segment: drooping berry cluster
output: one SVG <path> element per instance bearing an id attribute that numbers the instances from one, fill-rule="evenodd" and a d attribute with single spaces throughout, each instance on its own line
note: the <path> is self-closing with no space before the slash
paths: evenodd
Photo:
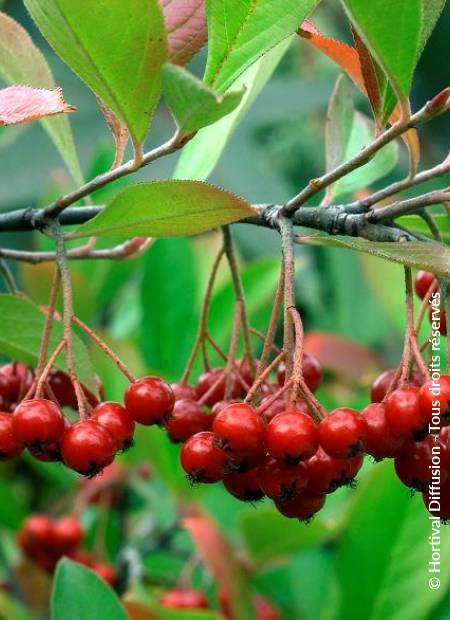
<path id="1" fill-rule="evenodd" d="M 93 570 L 103 579 L 114 588 L 118 582 L 118 576 L 114 567 L 109 563 L 96 560 L 94 556 L 81 548 L 84 536 L 84 529 L 78 518 L 72 515 L 65 515 L 55 520 L 44 514 L 34 513 L 24 521 L 17 536 L 17 541 L 20 548 L 25 555 L 47 572 L 53 573 L 57 563 L 64 556 L 68 557 L 87 566 Z"/>

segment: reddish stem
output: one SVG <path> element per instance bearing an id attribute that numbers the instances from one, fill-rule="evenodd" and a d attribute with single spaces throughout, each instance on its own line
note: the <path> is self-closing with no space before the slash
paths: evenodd
<path id="1" fill-rule="evenodd" d="M 35 394 L 36 398 L 41 398 L 49 372 L 50 372 L 54 365 L 57 359 L 67 344 L 66 340 L 62 339 L 44 367 L 38 380 L 37 379 Z"/>
<path id="2" fill-rule="evenodd" d="M 239 334 L 242 322 L 243 312 L 243 305 L 242 300 L 236 300 L 236 306 L 235 315 L 229 349 L 227 364 L 226 364 L 224 372 L 225 376 L 225 385 L 224 400 L 228 400 L 232 392 L 234 380 L 234 374 L 236 355 L 239 338 Z"/>
<path id="3" fill-rule="evenodd" d="M 255 380 L 253 384 L 248 392 L 244 402 L 248 402 L 252 400 L 258 394 L 259 390 L 270 374 L 284 358 L 284 354 L 282 351 L 271 363 L 267 365 L 265 369 L 261 372 Z"/>

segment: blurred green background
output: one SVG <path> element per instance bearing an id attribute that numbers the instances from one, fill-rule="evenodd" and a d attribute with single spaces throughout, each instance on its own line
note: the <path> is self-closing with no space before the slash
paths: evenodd
<path id="1" fill-rule="evenodd" d="M 435 592 L 428 588 L 429 535 L 432 530 L 420 496 L 411 496 L 393 477 L 391 463 L 366 464 L 356 490 L 344 489 L 329 498 L 326 508 L 309 526 L 281 518 L 269 505 L 247 506 L 232 499 L 219 488 L 191 489 L 177 466 L 177 448 L 169 444 L 159 430 L 144 429 L 137 438 L 136 447 L 120 459 L 126 467 L 149 462 L 156 474 L 150 483 L 135 479 L 131 487 L 129 512 L 132 523 L 126 543 L 129 548 L 155 536 L 173 521 L 175 501 L 200 501 L 236 545 L 248 554 L 252 568 L 252 587 L 276 602 L 286 620 L 403 620 L 450 619 L 450 533 L 443 527 L 441 588 Z M 76 311 L 118 351 L 137 373 L 157 372 L 172 381 L 179 378 L 194 339 L 204 284 L 220 238 L 215 232 L 198 238 L 159 240 L 143 257 L 124 263 L 78 263 L 73 265 Z M 345 250 L 305 246 L 298 250 L 297 297 L 307 332 L 333 333 L 359 346 L 349 354 L 339 347 L 327 357 L 326 382 L 318 394 L 328 408 L 341 404 L 360 408 L 367 405 L 369 384 L 379 369 L 395 365 L 401 352 L 404 321 L 402 268 L 382 260 Z M 304 41 L 296 40 L 233 136 L 209 181 L 256 202 L 283 202 L 324 168 L 324 126 L 326 107 L 339 70 Z M 43 205 L 71 186 L 68 174 L 39 123 L 24 128 L 0 131 L 0 211 Z M 109 168 L 113 155 L 111 140 L 93 95 L 53 54 L 31 23 L 20 1 L 2 0 L 2 9 L 21 22 L 45 54 L 68 101 L 80 110 L 70 118 L 83 168 L 88 179 Z M 15 558 L 12 535 L 29 509 L 40 508 L 74 486 L 73 476 L 64 468 L 26 459 L 18 465 L 3 465 L 0 483 L 0 519 L 3 555 Z M 263 331 L 268 319 L 279 270 L 279 239 L 273 232 L 235 225 L 252 325 Z M 448 84 L 448 60 L 450 49 L 450 8 L 448 4 L 421 60 L 414 83 L 413 106 L 418 107 Z M 164 583 L 181 572 L 192 544 L 183 532 L 174 539 L 179 555 L 162 550 L 144 555 L 146 577 Z M 222 270 L 213 300 L 210 327 L 218 342 L 225 347 L 230 334 L 233 313 L 232 292 L 228 274 Z M 449 133 L 448 115 L 422 129 L 423 168 L 436 164 L 447 154 Z M 13 267 L 25 290 L 39 303 L 47 302 L 51 272 L 50 265 Z M 337 3 L 325 2 L 314 21 L 326 33 L 348 41 L 350 36 Z M 111 363 L 93 349 L 94 363 L 105 384 L 107 399 L 122 399 L 124 384 Z M 170 135 L 173 125 L 166 107 L 158 107 L 148 144 L 158 144 Z M 121 550 L 121 514 L 109 514 L 107 550 L 113 560 Z M 33 234 L 3 235 L 2 247 L 27 248 L 45 247 L 45 242 Z M 177 156 L 164 159 L 138 174 L 143 179 L 171 177 Z M 383 183 L 401 178 L 406 172 L 406 156 L 403 151 L 399 166 Z M 94 507 L 85 516 L 87 526 L 94 532 L 100 516 Z M 215 594 L 206 574 L 198 568 L 193 578 Z M 94 196 L 100 204 L 127 180 Z M 191 70 L 201 73 L 205 57 L 198 57 Z M 368 112 L 368 106 L 354 91 L 359 109 Z"/>

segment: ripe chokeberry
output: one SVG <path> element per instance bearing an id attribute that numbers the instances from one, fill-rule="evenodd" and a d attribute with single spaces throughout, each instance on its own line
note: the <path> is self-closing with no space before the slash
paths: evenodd
<path id="1" fill-rule="evenodd" d="M 82 420 L 72 425 L 65 431 L 61 441 L 61 447 L 62 457 L 65 464 L 72 469 L 81 474 L 91 477 L 97 474 L 113 461 L 116 453 L 114 442 L 109 432 L 95 420 Z"/>
<path id="2" fill-rule="evenodd" d="M 118 585 L 119 578 L 118 574 L 115 568 L 111 564 L 104 562 L 92 562 L 91 565 L 92 570 L 102 579 L 112 587 L 114 588 Z"/>
<path id="3" fill-rule="evenodd" d="M 294 498 L 305 489 L 308 481 L 308 476 L 306 467 L 304 463 L 300 463 L 294 466 L 287 466 L 271 456 L 267 456 L 258 469 L 258 479 L 261 490 L 270 498 L 279 501 L 287 501 Z"/>
<path id="4" fill-rule="evenodd" d="M 319 443 L 317 427 L 313 421 L 307 414 L 290 411 L 285 411 L 276 415 L 268 425 L 266 434 L 267 450 L 273 457 L 290 465 L 297 464 L 299 461 L 309 459 L 317 450 Z"/>
<path id="5" fill-rule="evenodd" d="M 226 455 L 227 456 L 226 469 L 227 473 L 245 473 L 261 464 L 267 454 L 267 450 L 264 442 L 259 445 L 259 447 L 251 452 L 238 453 L 236 452 L 231 453 L 227 451 Z"/>
<path id="6" fill-rule="evenodd" d="M 439 439 L 429 435 L 425 440 L 420 442 L 406 441 L 398 454 L 395 458 L 395 470 L 398 477 L 405 485 L 418 491 L 425 492 L 428 486 L 432 482 L 433 476 L 433 468 L 440 479 L 440 484 L 444 484 L 448 477 L 448 457 L 446 448 Z"/>
<path id="7" fill-rule="evenodd" d="M 174 383 L 170 385 L 173 392 L 175 400 L 189 399 L 190 400 L 196 400 L 197 397 L 195 388 L 186 384 L 178 383 Z"/>
<path id="8" fill-rule="evenodd" d="M 144 425 L 162 424 L 168 417 L 172 411 L 174 405 L 175 399 L 173 392 L 169 384 L 157 377 L 153 376 L 147 376 L 130 383 L 125 393 L 125 407 L 132 418 L 137 422 Z"/>
<path id="9" fill-rule="evenodd" d="M 334 458 L 341 459 L 350 458 L 363 452 L 367 436 L 367 427 L 364 418 L 356 411 L 349 408 L 339 408 L 331 412 L 320 422 L 318 430 L 320 444 L 327 454 Z"/>
<path id="10" fill-rule="evenodd" d="M 15 410 L 13 414 L 13 430 L 16 440 L 26 446 L 39 449 L 58 441 L 64 431 L 65 425 L 64 417 L 60 409 L 54 402 L 40 398 L 36 398 L 29 400 L 23 401 Z"/>
<path id="11" fill-rule="evenodd" d="M 214 440 L 213 433 L 209 431 L 204 431 L 190 437 L 184 444 L 180 453 L 180 459 L 181 465 L 191 482 L 196 483 L 214 483 L 222 480 L 225 470 L 227 457 L 223 451 L 216 447 Z"/>
<path id="12" fill-rule="evenodd" d="M 135 427 L 135 422 L 126 409 L 118 403 L 114 402 L 103 402 L 98 405 L 92 410 L 90 419 L 97 422 L 109 432 L 114 442 L 116 451 L 126 450 L 132 445 Z"/>
<path id="13" fill-rule="evenodd" d="M 321 366 L 318 360 L 312 354 L 305 353 L 303 357 L 303 376 L 306 383 L 309 388 L 313 392 L 317 390 L 321 383 L 323 378 Z M 278 367 L 277 376 L 278 382 L 281 387 L 285 384 L 285 365 L 283 361 Z"/>
<path id="14" fill-rule="evenodd" d="M 441 419 L 437 422 L 444 423 L 450 422 L 450 376 L 446 375 L 442 375 L 438 380 L 434 381 L 430 379 L 422 385 L 419 391 L 419 404 L 421 411 L 427 422 L 431 423 L 433 416 Z"/>
<path id="15" fill-rule="evenodd" d="M 421 410 L 419 402 L 419 387 L 411 385 L 403 385 L 395 390 L 387 399 L 385 411 L 387 423 L 392 435 L 404 439 L 409 439 L 418 440 L 424 437 L 427 431 L 427 421 L 424 414 Z"/>
<path id="16" fill-rule="evenodd" d="M 195 389 L 196 393 L 196 399 L 198 400 L 202 399 L 205 404 L 211 407 L 216 403 L 223 400 L 225 396 L 226 378 L 223 369 L 216 368 L 202 374 L 198 379 L 197 384 Z M 243 391 L 236 378 L 233 375 L 230 399 L 238 398 L 243 395 Z M 205 400 L 203 399 L 208 394 Z"/>
<path id="17" fill-rule="evenodd" d="M 432 284 L 437 282 L 435 275 L 429 272 L 425 271 L 419 271 L 416 276 L 415 281 L 415 291 L 417 295 L 420 299 L 424 299 L 426 295 Z"/>
<path id="18" fill-rule="evenodd" d="M 11 404 L 17 404 L 30 388 L 34 379 L 32 371 L 25 364 L 18 362 L 11 362 L 0 367 L 0 374 L 7 379 L 9 385 L 8 392 L 8 402 Z"/>
<path id="19" fill-rule="evenodd" d="M 36 513 L 31 515 L 24 521 L 18 534 L 18 543 L 21 549 L 28 555 L 32 557 L 44 550 L 53 547 L 55 542 L 54 524 L 50 518 L 43 514 Z"/>
<path id="20" fill-rule="evenodd" d="M 371 403 L 363 410 L 361 414 L 367 425 L 367 435 L 365 447 L 366 452 L 370 455 L 377 461 L 387 458 L 392 458 L 397 454 L 402 445 L 404 440 L 392 435 L 386 421 L 385 405 L 382 403 Z"/>
<path id="21" fill-rule="evenodd" d="M 281 514 L 289 518 L 295 518 L 307 522 L 319 511 L 323 508 L 327 496 L 315 494 L 306 491 L 301 493 L 296 497 L 285 502 L 276 501 L 275 503 L 276 507 Z"/>
<path id="22" fill-rule="evenodd" d="M 196 401 L 188 399 L 176 400 L 173 410 L 168 419 L 165 425 L 166 430 L 171 441 L 175 442 L 183 442 L 193 435 L 200 432 L 208 430 L 210 426 L 209 416 L 205 414 L 202 407 Z"/>
<path id="23" fill-rule="evenodd" d="M 173 609 L 208 609 L 208 600 L 202 592 L 197 590 L 192 590 L 174 589 L 166 592 L 161 598 L 159 602 L 162 607 Z"/>
<path id="24" fill-rule="evenodd" d="M 390 370 L 383 371 L 374 381 L 371 387 L 371 402 L 374 403 L 383 401 L 397 374 L 397 369 L 388 369 Z M 423 383 L 421 375 L 418 372 L 414 371 L 411 373 L 410 384 L 420 387 Z"/>
<path id="25" fill-rule="evenodd" d="M 71 515 L 65 515 L 56 521 L 53 526 L 54 536 L 53 550 L 61 555 L 66 553 L 73 549 L 77 548 L 82 542 L 84 535 L 84 531 L 79 519 Z"/>
<path id="26" fill-rule="evenodd" d="M 13 424 L 12 415 L 8 413 L 4 413 L 0 412 L 0 461 L 12 460 L 20 455 L 23 449 L 22 444 L 18 442 L 13 433 Z"/>
<path id="27" fill-rule="evenodd" d="M 258 412 L 252 407 L 244 403 L 235 403 L 220 411 L 215 417 L 212 428 L 216 445 L 227 452 L 244 454 L 256 451 L 264 443 L 265 435 L 265 426 Z"/>
<path id="28" fill-rule="evenodd" d="M 248 502 L 255 502 L 263 498 L 264 494 L 259 486 L 258 473 L 258 469 L 254 468 L 244 473 L 236 473 L 225 475 L 223 480 L 224 486 L 229 493 L 241 501 Z"/>
<path id="29" fill-rule="evenodd" d="M 348 459 L 335 459 L 330 456 L 319 446 L 317 452 L 306 463 L 308 481 L 307 490 L 311 492 L 319 495 L 331 493 L 341 486 L 351 485 L 363 462 L 363 455 L 358 455 Z"/>

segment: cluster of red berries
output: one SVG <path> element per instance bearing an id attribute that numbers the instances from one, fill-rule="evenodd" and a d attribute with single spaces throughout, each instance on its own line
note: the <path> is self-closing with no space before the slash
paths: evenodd
<path id="1" fill-rule="evenodd" d="M 208 600 L 202 591 L 189 589 L 174 588 L 164 593 L 159 602 L 161 606 L 170 609 L 185 610 L 208 609 L 210 608 Z M 278 611 L 270 601 L 264 596 L 258 595 L 253 598 L 253 606 L 256 620 L 280 620 L 280 615 Z M 223 614 L 225 618 L 233 618 L 227 596 L 223 592 L 219 592 L 219 603 Z"/>
<path id="2" fill-rule="evenodd" d="M 111 564 L 97 560 L 89 553 L 81 548 L 84 536 L 83 526 L 74 515 L 65 515 L 54 521 L 45 514 L 36 513 L 29 516 L 23 523 L 17 537 L 18 544 L 24 554 L 47 572 L 53 573 L 58 561 L 65 556 L 70 558 L 89 567 L 114 588 L 118 582 L 118 576 L 116 570 Z"/>
<path id="3" fill-rule="evenodd" d="M 432 286 L 438 291 L 438 283 L 435 275 L 430 272 L 424 271 L 419 271 L 416 276 L 415 283 L 415 291 L 418 297 L 423 300 L 426 296 L 431 288 Z M 430 304 L 429 313 L 429 317 L 430 323 L 437 322 L 439 323 L 439 330 L 442 335 L 446 336 L 447 334 L 446 311 L 442 308 L 435 309 L 437 308 Z M 439 321 L 436 321 L 437 317 Z"/>

